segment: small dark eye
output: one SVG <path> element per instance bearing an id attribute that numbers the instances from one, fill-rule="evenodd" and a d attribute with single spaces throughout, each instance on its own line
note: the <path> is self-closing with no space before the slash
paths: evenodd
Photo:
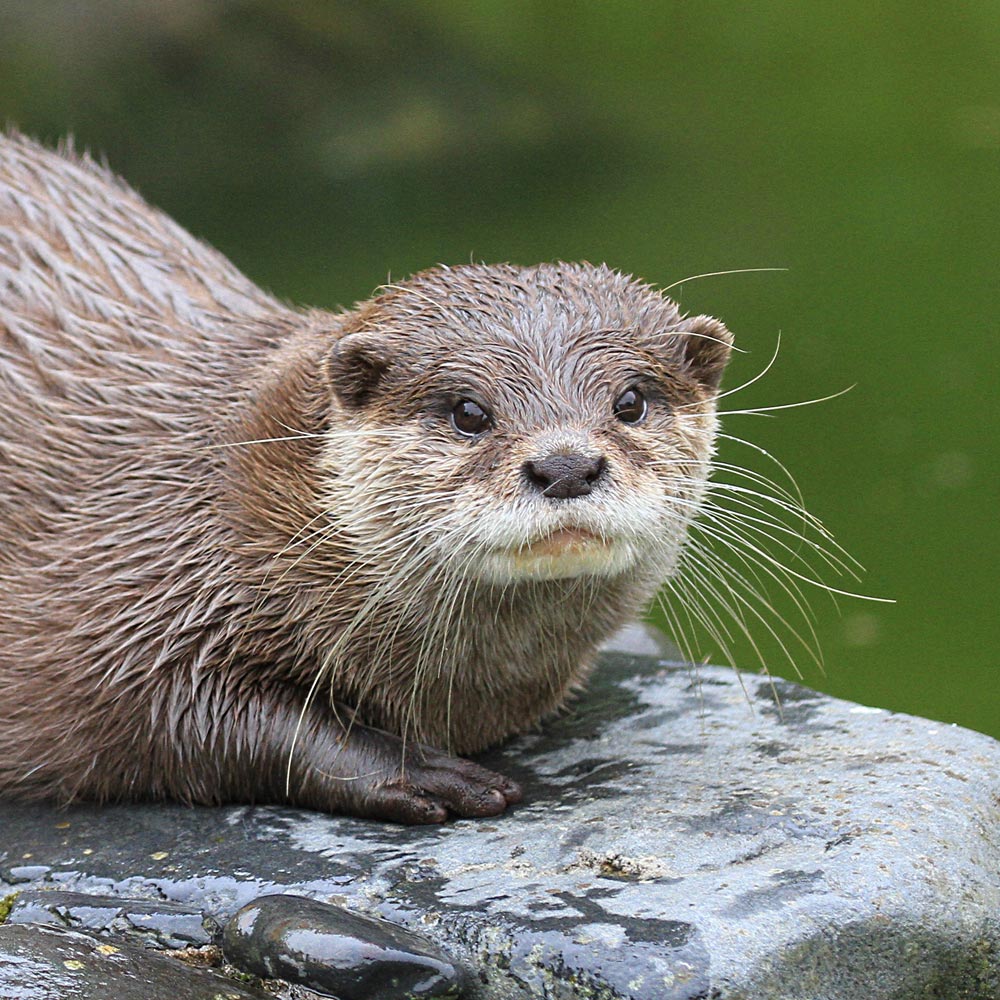
<path id="1" fill-rule="evenodd" d="M 462 400 L 451 410 L 451 421 L 454 428 L 460 433 L 466 436 L 475 436 L 485 431 L 490 425 L 490 413 L 478 404 L 470 400 Z"/>
<path id="2" fill-rule="evenodd" d="M 646 417 L 647 407 L 646 401 L 639 389 L 631 388 L 622 393 L 615 402 L 613 410 L 615 415 L 620 421 L 633 424 L 641 422 Z"/>

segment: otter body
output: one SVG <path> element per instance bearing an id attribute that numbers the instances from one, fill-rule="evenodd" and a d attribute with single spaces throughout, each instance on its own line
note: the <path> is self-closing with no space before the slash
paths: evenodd
<path id="1" fill-rule="evenodd" d="M 0 795 L 27 798 L 277 802 L 412 822 L 498 813 L 521 794 L 513 782 L 450 754 L 474 752 L 539 722 L 583 682 L 600 641 L 637 614 L 678 562 L 686 530 L 703 496 L 715 431 L 715 397 L 731 340 L 723 325 L 707 317 L 685 318 L 659 292 L 603 267 L 585 265 L 477 266 L 430 269 L 341 314 L 295 310 L 276 301 L 93 162 L 7 135 L 0 147 Z"/>

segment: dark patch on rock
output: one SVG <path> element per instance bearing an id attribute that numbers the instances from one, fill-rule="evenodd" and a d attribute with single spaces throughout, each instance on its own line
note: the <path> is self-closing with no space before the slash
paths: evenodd
<path id="1" fill-rule="evenodd" d="M 852 770 L 869 771 L 876 773 L 883 764 L 903 763 L 904 758 L 896 754 L 886 754 L 873 749 L 871 752 L 844 762 L 845 767 Z M 967 780 L 960 776 L 951 774 L 957 780 Z"/>
<path id="2" fill-rule="evenodd" d="M 169 804 L 79 805 L 57 811 L 46 805 L 3 808 L 3 844 L 17 844 L 17 856 L 48 859 L 47 870 L 29 881 L 61 882 L 72 878 L 75 871 L 85 870 L 90 878 L 105 878 L 110 886 L 125 872 L 174 880 L 177 860 L 182 859 L 186 874 L 212 877 L 231 869 L 236 858 L 239 869 L 281 881 L 320 878 L 354 878 L 357 870 L 331 858 L 323 864 L 311 856 L 278 859 L 267 845 L 310 813 L 267 807 L 234 807 L 223 812 L 214 808 Z M 27 870 L 23 863 L 14 869 L 22 874 Z M 0 851 L 0 865 L 6 860 Z"/>
<path id="3" fill-rule="evenodd" d="M 781 755 L 789 753 L 792 749 L 788 742 L 773 740 L 768 741 L 758 741 L 753 744 L 753 751 L 763 756 L 778 759 Z"/>
<path id="4" fill-rule="evenodd" d="M 810 824 L 801 822 L 794 817 L 791 804 L 783 800 L 751 801 L 746 798 L 735 796 L 705 815 L 687 817 L 686 822 L 689 830 L 710 834 L 729 833 L 743 838 L 769 831 L 779 831 L 786 837 L 792 839 L 804 835 Z"/>
<path id="5" fill-rule="evenodd" d="M 746 892 L 729 908 L 729 912 L 735 916 L 746 917 L 786 906 L 792 901 L 806 894 L 824 891 L 825 874 L 821 871 L 778 871 L 769 876 L 769 884 Z"/>
<path id="6" fill-rule="evenodd" d="M 588 894 L 556 893 L 557 897 L 568 907 L 576 911 L 583 920 L 573 921 L 569 918 L 554 918 L 544 921 L 548 929 L 562 928 L 571 931 L 573 923 L 587 923 L 612 924 L 621 927 L 629 941 L 634 943 L 645 942 L 655 942 L 672 949 L 684 948 L 694 940 L 697 934 L 696 928 L 690 923 L 674 920 L 624 917 L 611 914 L 608 910 L 595 902 L 595 895 Z"/>
<path id="7" fill-rule="evenodd" d="M 640 739 L 636 741 L 644 746 L 652 747 L 658 756 L 680 756 L 687 757 L 696 756 L 705 751 L 705 743 L 684 743 L 662 742 Z"/>
<path id="8" fill-rule="evenodd" d="M 819 724 L 819 719 L 826 696 L 798 684 L 778 678 L 771 678 L 758 685 L 757 692 L 758 710 L 765 716 L 774 718 L 786 726 L 797 727 Z"/>
<path id="9" fill-rule="evenodd" d="M 593 701 L 589 698 L 580 698 L 570 703 L 569 707 L 547 725 L 538 740 L 539 747 L 549 752 L 572 740 L 594 740 L 617 721 L 630 717 L 639 712 L 643 706 L 640 696 L 634 691 L 625 688 L 602 685 L 603 690 L 597 694 L 603 701 Z"/>
<path id="10" fill-rule="evenodd" d="M 630 720 L 630 725 L 633 729 L 642 730 L 654 729 L 666 725 L 679 719 L 684 713 L 679 709 L 675 710 L 661 709 L 662 710 L 645 712 Z"/>

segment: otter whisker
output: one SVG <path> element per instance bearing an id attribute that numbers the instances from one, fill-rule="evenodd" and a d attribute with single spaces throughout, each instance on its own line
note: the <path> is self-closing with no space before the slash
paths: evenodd
<path id="1" fill-rule="evenodd" d="M 304 432 L 285 436 L 261 438 L 219 443 L 202 446 L 202 450 L 209 451 L 255 445 L 259 445 L 309 439 L 323 439 L 324 435 L 318 433 Z"/>
<path id="2" fill-rule="evenodd" d="M 790 269 L 783 267 L 755 267 L 749 268 L 731 269 L 692 275 L 674 282 L 660 289 L 661 293 L 666 293 L 688 282 L 713 277 L 753 273 L 784 272 Z"/>
<path id="3" fill-rule="evenodd" d="M 713 461 L 713 474 L 709 484 L 720 481 L 715 478 L 715 474 L 730 475 L 746 480 L 772 492 L 765 495 L 772 495 L 780 497 L 798 509 L 805 509 L 805 502 L 800 488 L 794 480 L 790 482 L 791 490 L 787 489 L 773 479 L 758 471 L 746 468 L 732 463 L 722 462 L 717 459 Z"/>
<path id="4" fill-rule="evenodd" d="M 746 552 L 737 533 L 712 529 L 699 525 L 696 533 L 692 540 L 692 546 L 698 547 L 697 535 L 702 534 L 708 539 L 716 542 L 729 550 L 731 554 L 749 571 L 762 589 L 766 586 L 761 576 L 761 572 L 781 588 L 793 602 L 798 612 L 811 628 L 814 614 L 804 594 L 796 581 L 787 577 L 783 567 L 780 563 L 773 566 L 762 562 L 751 553 Z M 704 550 L 707 554 L 713 551 L 707 545 Z M 738 572 L 732 565 L 727 568 L 738 574 Z M 748 582 L 747 589 L 752 589 Z M 777 612 L 771 609 L 776 616 Z"/>
<path id="5" fill-rule="evenodd" d="M 290 784 L 295 751 L 309 707 L 315 698 L 324 677 L 332 675 L 332 681 L 336 678 L 335 666 L 339 659 L 339 655 L 366 622 L 369 614 L 379 607 L 381 600 L 388 596 L 385 592 L 385 580 L 381 585 L 376 587 L 353 621 L 342 631 L 322 662 L 308 691 L 293 736 L 289 749 L 286 773 L 286 791 L 291 792 Z M 345 730 L 338 754 L 342 753 L 347 746 L 357 715 L 357 706 Z M 419 539 L 414 539 L 404 552 L 404 557 L 416 546 Z M 359 703 L 363 701 L 366 685 L 360 685 L 359 696 Z M 331 601 L 335 593 L 328 594 L 326 604 Z M 374 677 L 374 671 L 369 671 L 370 676 Z"/>
<path id="6" fill-rule="evenodd" d="M 834 393 L 821 397 L 784 404 L 736 410 L 717 411 L 717 416 L 746 415 L 767 415 L 773 412 L 812 405 L 828 401 L 840 397 L 853 390 L 857 386 L 851 385 Z"/>
<path id="7" fill-rule="evenodd" d="M 698 661 L 689 644 L 688 635 L 694 632 L 694 625 L 700 625 L 717 644 L 726 662 L 732 665 L 735 659 L 729 645 L 733 638 L 728 626 L 715 609 L 705 604 L 702 597 L 697 591 L 692 595 L 687 581 L 681 575 L 668 579 L 657 596 L 662 608 L 668 611 L 680 630 L 676 640 L 681 643 L 686 659 L 693 665 Z M 690 632 L 680 627 L 677 609 L 683 612 L 690 627 Z M 677 608 L 668 602 L 663 596 L 664 592 L 677 598 Z"/>
<path id="8" fill-rule="evenodd" d="M 453 567 L 449 563 L 444 594 L 447 603 L 443 606 L 434 605 L 444 612 L 438 618 L 428 640 L 422 643 L 418 656 L 419 667 L 415 674 L 411 697 L 411 711 L 415 711 L 419 679 L 423 679 L 432 667 L 431 659 L 434 655 L 437 660 L 437 672 L 439 677 L 446 661 L 451 664 L 447 672 L 444 730 L 446 735 L 445 749 L 452 751 L 451 706 L 454 681 L 458 664 L 466 655 L 461 633 L 452 628 L 454 620 L 464 620 L 468 598 L 473 586 L 469 568 L 479 553 L 472 549 L 466 556 L 462 563 Z M 446 654 L 441 658 L 441 650 Z"/>
<path id="9" fill-rule="evenodd" d="M 765 609 L 771 617 L 779 622 L 800 645 L 822 671 L 823 665 L 813 624 L 812 610 L 801 594 L 789 586 L 770 568 L 746 559 L 742 552 L 736 551 L 737 558 L 754 576 L 758 583 L 762 583 L 756 573 L 757 568 L 762 569 L 790 597 L 809 631 L 812 643 L 808 642 L 770 602 L 762 591 L 758 591 L 737 569 L 720 558 L 709 549 L 698 545 L 696 541 L 691 546 L 695 558 L 704 571 L 711 572 L 730 593 L 737 595 L 740 602 L 759 620 L 764 617 L 751 604 L 755 601 Z M 779 638 L 779 643 L 794 667 L 794 658 L 789 655 Z M 769 623 L 761 622 L 771 631 Z M 745 593 L 738 591 L 739 586 L 743 588 Z M 771 634 L 778 638 L 773 630 Z"/>
<path id="10" fill-rule="evenodd" d="M 776 641 L 791 665 L 795 668 L 795 661 L 779 635 L 743 595 L 727 587 L 727 591 L 736 601 L 735 605 L 722 595 L 720 591 L 702 569 L 702 565 L 697 558 L 693 558 L 685 569 L 687 574 L 694 578 L 699 584 L 698 594 L 707 593 L 727 614 L 729 623 L 735 626 L 749 643 L 764 672 L 769 672 L 766 659 L 752 632 L 749 628 L 743 616 L 744 611 L 749 612 L 762 623 Z M 707 605 L 701 604 L 703 610 L 710 611 Z M 726 583 L 723 578 L 720 582 L 725 587 Z M 727 635 L 729 629 L 723 626 Z"/>
<path id="11" fill-rule="evenodd" d="M 777 507 L 832 542 L 832 537 L 821 521 L 807 510 L 799 500 L 779 491 L 775 493 L 766 493 L 738 483 L 730 483 L 717 479 L 710 480 L 706 483 L 701 478 L 690 476 L 679 476 L 669 465 L 657 464 L 674 487 L 685 485 L 704 489 L 706 503 L 726 494 L 737 495 L 742 498 L 740 502 L 747 504 L 753 503 L 745 498 L 752 497 L 764 503 L 753 505 L 763 513 L 768 509 L 765 505 Z"/>
<path id="12" fill-rule="evenodd" d="M 832 595 L 837 595 L 879 603 L 895 603 L 892 599 L 876 597 L 853 592 L 834 587 L 817 579 L 798 572 L 782 564 L 765 550 L 748 543 L 744 537 L 738 540 L 745 544 L 765 562 L 779 568 L 785 573 L 800 581 L 827 592 Z"/>
<path id="13" fill-rule="evenodd" d="M 837 573 L 858 578 L 856 571 L 837 554 L 840 550 L 836 543 L 832 543 L 835 547 L 832 551 L 823 544 L 811 538 L 796 526 L 790 526 L 770 515 L 770 512 L 737 497 L 728 497 L 728 502 L 735 504 L 738 509 L 719 506 L 712 498 L 708 499 L 702 508 L 702 519 L 739 527 L 770 540 L 794 558 L 809 566 L 800 549 L 795 548 L 770 532 L 789 536 L 801 546 L 805 546 L 816 556 Z M 827 536 L 823 535 L 824 540 L 830 541 Z"/>
<path id="14" fill-rule="evenodd" d="M 717 393 L 715 397 L 715 405 L 717 406 L 720 399 L 733 395 L 744 390 L 766 376 L 776 362 L 780 352 L 781 342 L 781 334 L 779 330 L 777 336 L 774 350 L 771 357 L 763 369 L 746 381 L 735 387 L 722 392 Z"/>
<path id="15" fill-rule="evenodd" d="M 786 466 L 766 449 L 755 443 L 735 435 L 718 430 L 716 434 L 718 440 L 729 441 L 747 447 L 774 464 L 795 488 L 797 494 L 801 499 L 801 492 L 796 481 Z"/>

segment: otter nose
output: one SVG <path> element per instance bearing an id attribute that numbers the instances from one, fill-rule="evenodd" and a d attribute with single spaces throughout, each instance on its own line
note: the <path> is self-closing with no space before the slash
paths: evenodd
<path id="1" fill-rule="evenodd" d="M 603 456 L 593 457 L 575 453 L 571 454 L 553 454 L 542 459 L 525 461 L 523 468 L 525 476 L 529 483 L 545 497 L 560 499 L 574 498 L 589 494 L 605 473 L 607 462 Z"/>

